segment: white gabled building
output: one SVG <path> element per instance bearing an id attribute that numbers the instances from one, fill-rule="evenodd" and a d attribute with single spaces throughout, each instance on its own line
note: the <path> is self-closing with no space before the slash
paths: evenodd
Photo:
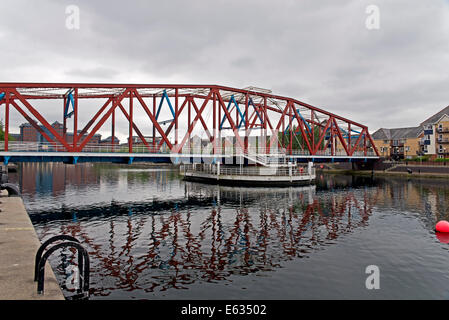
<path id="1" fill-rule="evenodd" d="M 449 106 L 448 106 L 427 119 L 420 124 L 423 128 L 424 132 L 424 137 L 420 140 L 421 149 L 424 154 L 439 158 L 449 158 Z"/>

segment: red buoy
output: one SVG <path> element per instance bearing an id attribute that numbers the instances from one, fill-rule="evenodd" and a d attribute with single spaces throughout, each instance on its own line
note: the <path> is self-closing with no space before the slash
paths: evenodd
<path id="1" fill-rule="evenodd" d="M 437 223 L 435 228 L 437 232 L 448 233 L 449 233 L 449 222 L 445 220 L 442 220 Z"/>

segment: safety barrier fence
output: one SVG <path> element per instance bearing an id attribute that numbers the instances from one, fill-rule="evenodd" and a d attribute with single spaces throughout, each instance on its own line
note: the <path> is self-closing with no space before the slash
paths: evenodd
<path id="1" fill-rule="evenodd" d="M 238 156 L 246 156 L 257 162 L 263 162 L 267 163 L 270 157 L 275 158 L 288 157 L 285 150 L 279 149 L 270 150 L 267 154 L 268 150 L 264 150 L 259 148 L 250 148 L 245 152 L 239 148 L 212 148 L 208 147 L 202 148 L 195 148 L 184 147 L 176 153 L 187 155 L 192 155 L 196 154 L 209 155 Z M 133 145 L 131 152 L 128 145 L 99 144 L 101 145 L 87 144 L 81 150 L 71 151 L 69 152 L 101 153 L 137 153 L 160 154 L 172 154 L 176 152 L 165 149 L 159 149 L 142 145 Z M 14 141 L 8 143 L 8 152 L 67 152 L 66 148 L 60 144 L 44 142 L 20 142 Z M 318 151 L 314 156 L 332 156 L 336 157 L 341 156 L 347 157 L 347 153 L 343 152 Z M 309 152 L 305 150 L 292 150 L 291 156 L 310 156 Z M 355 151 L 352 156 L 364 157 L 362 156 L 375 156 L 374 152 Z M 5 151 L 5 145 L 3 141 L 0 142 L 0 151 Z"/>
<path id="2" fill-rule="evenodd" d="M 309 174 L 307 166 L 297 166 L 293 165 L 289 167 L 229 167 L 213 165 L 194 165 L 182 165 L 180 169 L 182 173 L 183 172 L 197 172 L 214 175 L 218 175 L 218 169 L 219 171 L 219 175 L 225 175 L 240 176 L 244 175 L 273 176 L 309 176 L 310 174 L 315 175 L 315 168 L 312 168 Z"/>

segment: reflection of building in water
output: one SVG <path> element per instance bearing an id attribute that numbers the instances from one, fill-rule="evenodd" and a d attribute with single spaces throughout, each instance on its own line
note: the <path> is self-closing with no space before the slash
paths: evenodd
<path id="1" fill-rule="evenodd" d="M 421 194 L 419 188 L 416 188 L 416 185 L 409 181 L 397 181 L 391 180 L 391 183 L 387 184 L 384 184 L 378 193 L 379 197 L 378 204 L 382 203 L 391 207 L 403 208 L 410 207 L 420 207 L 422 203 L 422 199 Z M 408 201 L 404 201 L 405 198 Z"/>
<path id="2" fill-rule="evenodd" d="M 21 187 L 21 192 L 30 194 L 39 193 L 50 193 L 57 194 L 65 190 L 66 185 L 86 186 L 91 185 L 97 185 L 99 181 L 98 175 L 93 172 L 94 168 L 93 164 L 89 164 L 71 165 L 59 163 L 21 163 L 19 169 L 18 182 Z"/>
<path id="3" fill-rule="evenodd" d="M 449 185 L 443 184 L 437 179 L 425 180 L 425 179 L 406 181 L 408 180 L 389 178 L 388 183 L 384 183 L 378 189 L 376 202 L 378 207 L 396 208 L 402 211 L 406 211 L 417 212 L 426 217 L 425 223 L 432 224 L 436 221 L 449 218 L 449 209 L 447 205 L 447 197 L 449 194 Z"/>
<path id="4" fill-rule="evenodd" d="M 426 204 L 428 204 L 428 210 L 430 210 L 432 212 L 437 212 L 437 205 L 438 201 L 437 198 L 437 194 L 433 192 L 435 191 L 429 190 L 426 201 Z"/>
<path id="5" fill-rule="evenodd" d="M 98 186 L 100 190 L 109 190 L 110 185 L 120 185 L 125 187 L 132 184 L 141 185 L 150 182 L 157 187 L 158 191 L 165 192 L 168 184 L 174 180 L 178 180 L 178 172 L 173 170 L 171 171 L 166 171 L 159 169 L 130 169 L 127 165 L 122 168 L 115 164 L 104 164 L 82 163 L 79 164 L 47 163 L 32 162 L 19 164 L 17 173 L 9 174 L 10 182 L 17 183 L 20 187 L 22 194 L 32 198 L 37 194 L 55 195 L 62 194 L 67 191 L 67 188 L 76 187 L 77 190 L 82 189 L 88 189 L 94 186 Z"/>
<path id="6" fill-rule="evenodd" d="M 101 223 L 88 224 L 89 219 L 82 219 L 72 223 L 60 223 L 60 230 L 41 228 L 40 238 L 45 239 L 55 234 L 69 234 L 80 240 L 88 249 L 91 259 L 92 295 L 107 295 L 116 290 L 139 290 L 143 293 L 172 289 L 187 288 L 189 284 L 200 281 L 212 282 L 228 280 L 231 275 L 243 275 L 279 267 L 283 261 L 307 256 L 320 247 L 332 244 L 335 239 L 361 226 L 367 225 L 374 198 L 368 188 L 322 194 L 320 198 L 314 197 L 315 187 L 287 188 L 258 190 L 204 186 L 187 183 L 185 199 L 151 203 L 113 204 L 106 208 L 97 208 L 98 212 L 91 220 L 101 219 Z M 75 209 L 80 216 L 93 213 L 88 210 Z M 45 221 L 33 221 L 38 226 L 40 222 L 45 226 Z M 45 214 L 37 214 L 40 218 L 44 219 Z M 66 212 L 68 218 L 71 212 Z"/>

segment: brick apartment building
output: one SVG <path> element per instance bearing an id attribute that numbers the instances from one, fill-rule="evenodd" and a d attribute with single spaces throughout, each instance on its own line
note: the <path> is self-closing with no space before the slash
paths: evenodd
<path id="1" fill-rule="evenodd" d="M 14 134 L 14 138 L 18 141 L 23 142 L 36 142 L 43 143 L 47 142 L 46 138 L 37 130 L 29 123 L 24 123 L 20 125 L 20 134 Z M 63 124 L 56 121 L 50 125 L 59 135 L 63 136 Z M 89 142 L 89 145 L 99 145 L 101 142 L 101 134 L 95 134 Z M 66 141 L 69 143 L 73 142 L 73 133 L 67 131 L 66 136 Z M 38 126 L 51 138 L 54 138 L 53 134 L 46 128 L 42 125 Z M 88 136 L 85 133 L 82 137 L 78 137 L 78 140 L 83 139 Z M 78 133 L 81 133 L 81 130 L 78 130 Z M 116 141 L 120 141 L 116 138 L 115 136 Z"/>

